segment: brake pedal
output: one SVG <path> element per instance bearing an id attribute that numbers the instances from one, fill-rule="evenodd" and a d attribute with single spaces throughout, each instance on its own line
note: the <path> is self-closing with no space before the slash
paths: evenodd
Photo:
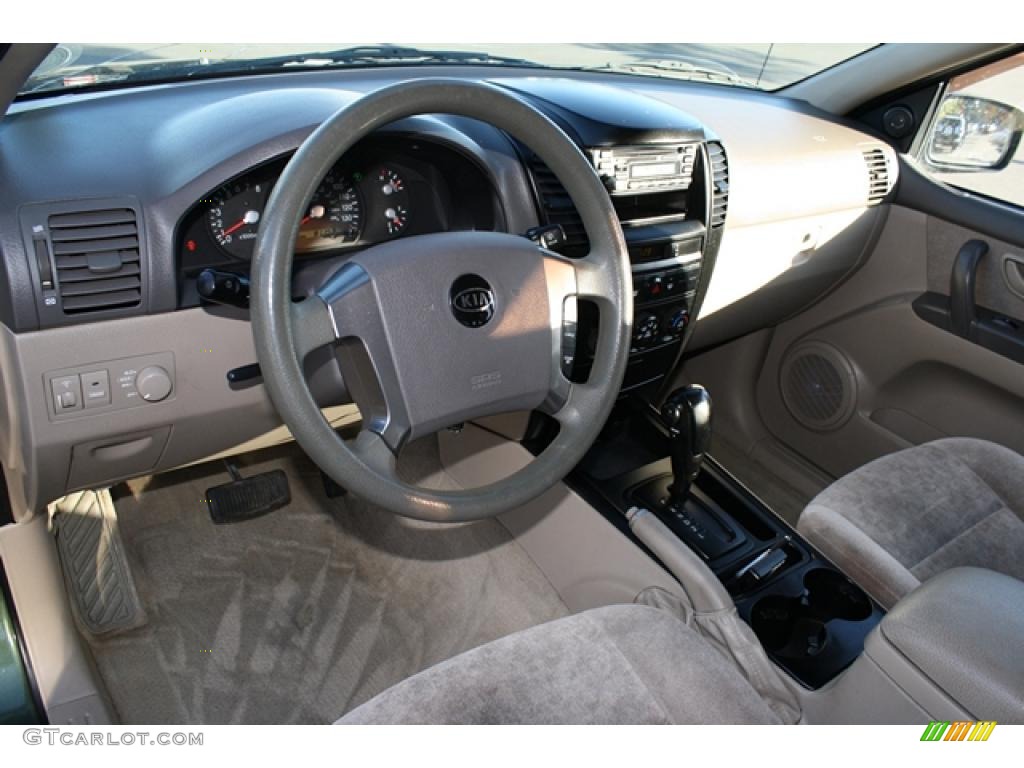
<path id="1" fill-rule="evenodd" d="M 95 636 L 106 636 L 136 628 L 146 623 L 146 615 L 139 597 L 118 527 L 116 513 L 109 489 L 83 491 L 70 494 L 50 505 L 50 517 L 56 534 L 57 548 L 74 615 L 83 629 Z"/>
<path id="2" fill-rule="evenodd" d="M 207 489 L 206 500 L 211 518 L 215 524 L 227 524 L 247 521 L 267 514 L 289 504 L 291 500 L 289 481 L 284 470 L 274 470 L 243 479 L 234 466 L 228 463 L 228 470 L 234 479 L 230 482 Z"/>

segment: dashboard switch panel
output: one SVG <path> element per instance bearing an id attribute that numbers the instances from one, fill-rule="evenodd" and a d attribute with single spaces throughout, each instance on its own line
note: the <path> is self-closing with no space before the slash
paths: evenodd
<path id="1" fill-rule="evenodd" d="M 133 407 L 149 407 L 174 396 L 174 356 L 170 351 L 107 361 L 90 362 L 76 367 L 49 372 L 45 376 L 50 405 L 49 414 L 52 421 L 93 416 Z"/>

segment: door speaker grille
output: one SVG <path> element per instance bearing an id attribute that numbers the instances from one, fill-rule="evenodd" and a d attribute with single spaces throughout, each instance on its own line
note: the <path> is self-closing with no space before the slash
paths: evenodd
<path id="1" fill-rule="evenodd" d="M 846 422 L 852 414 L 856 403 L 856 378 L 851 364 L 839 350 L 822 342 L 801 342 L 787 354 L 780 371 L 782 397 L 788 411 L 802 425 L 810 429 L 822 431 L 836 429 Z"/>

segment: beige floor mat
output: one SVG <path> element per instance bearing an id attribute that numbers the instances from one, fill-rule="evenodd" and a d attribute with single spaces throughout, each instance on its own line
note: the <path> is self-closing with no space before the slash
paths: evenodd
<path id="1" fill-rule="evenodd" d="M 122 537 L 149 622 L 143 627 L 107 640 L 92 640 L 95 659 L 121 718 L 127 723 L 286 723 L 329 722 L 398 681 L 433 664 L 501 636 L 567 614 L 565 606 L 533 562 L 497 521 L 443 527 L 407 521 L 354 498 L 327 500 L 316 468 L 293 447 L 250 455 L 242 475 L 278 467 L 288 472 L 293 502 L 267 517 L 235 525 L 213 526 L 202 504 L 205 488 L 229 480 L 219 463 L 198 466 L 114 488 Z M 412 472 L 427 473 L 435 460 L 428 448 L 407 462 Z"/>

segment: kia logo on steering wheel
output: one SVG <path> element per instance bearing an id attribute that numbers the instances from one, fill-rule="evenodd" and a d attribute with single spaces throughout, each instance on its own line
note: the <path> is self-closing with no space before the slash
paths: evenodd
<path id="1" fill-rule="evenodd" d="M 495 298 L 490 285 L 480 275 L 470 274 L 465 274 L 456 279 L 452 285 L 450 292 L 450 305 L 455 318 L 463 325 L 470 328 L 477 328 L 483 326 L 493 317 L 495 310 Z"/>

